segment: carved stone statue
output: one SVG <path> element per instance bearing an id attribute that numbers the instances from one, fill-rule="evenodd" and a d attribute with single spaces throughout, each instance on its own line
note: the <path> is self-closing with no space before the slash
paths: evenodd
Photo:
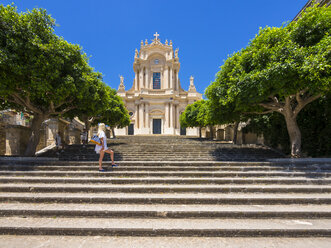
<path id="1" fill-rule="evenodd" d="M 196 89 L 195 85 L 194 84 L 194 77 L 192 76 L 190 76 L 190 79 L 189 92 L 197 92 Z"/>
<path id="2" fill-rule="evenodd" d="M 144 46 L 144 43 L 142 39 L 141 42 L 141 46 Z"/>
<path id="3" fill-rule="evenodd" d="M 193 85 L 194 85 L 194 77 L 192 75 L 190 78 L 190 86 Z"/>
<path id="4" fill-rule="evenodd" d="M 135 58 L 138 58 L 138 51 L 139 50 L 135 49 Z"/>
<path id="5" fill-rule="evenodd" d="M 179 49 L 177 48 L 175 51 L 175 58 L 178 58 L 178 53 Z"/>
<path id="6" fill-rule="evenodd" d="M 121 74 L 120 76 L 120 84 L 118 88 L 118 92 L 125 92 L 124 79 L 124 78 Z"/>
<path id="7" fill-rule="evenodd" d="M 165 43 L 165 45 L 168 45 L 168 40 L 166 40 Z"/>
<path id="8" fill-rule="evenodd" d="M 145 45 L 148 45 L 148 40 L 146 38 L 145 43 Z"/>

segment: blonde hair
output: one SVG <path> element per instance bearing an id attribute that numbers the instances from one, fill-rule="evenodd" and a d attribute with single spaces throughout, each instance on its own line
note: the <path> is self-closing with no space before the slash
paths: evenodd
<path id="1" fill-rule="evenodd" d="M 100 123 L 98 127 L 98 135 L 102 132 L 100 131 L 105 131 L 105 124 L 104 123 Z"/>

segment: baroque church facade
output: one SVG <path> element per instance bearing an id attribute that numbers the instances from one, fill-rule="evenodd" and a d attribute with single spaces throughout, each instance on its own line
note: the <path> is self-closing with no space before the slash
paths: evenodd
<path id="1" fill-rule="evenodd" d="M 194 102 L 202 99 L 202 94 L 198 93 L 194 84 L 194 78 L 190 76 L 190 83 L 188 91 L 182 89 L 179 77 L 180 64 L 178 54 L 178 48 L 174 51 L 172 43 L 166 40 L 164 44 L 160 41 L 158 32 L 149 45 L 147 40 L 141 41 L 140 52 L 136 48 L 134 59 L 133 68 L 135 75 L 132 88 L 126 91 L 124 84 L 124 78 L 120 76 L 120 83 L 117 94 L 121 97 L 131 117 L 131 123 L 129 127 L 114 130 L 117 135 L 148 135 L 156 134 L 198 136 L 198 128 L 181 128 L 179 118 L 181 113 L 185 110 L 186 106 Z"/>

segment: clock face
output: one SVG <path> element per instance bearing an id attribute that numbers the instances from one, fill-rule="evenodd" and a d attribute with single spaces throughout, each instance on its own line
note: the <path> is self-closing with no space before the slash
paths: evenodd
<path id="1" fill-rule="evenodd" d="M 159 60 L 157 59 L 155 59 L 154 62 L 154 64 L 159 64 Z"/>

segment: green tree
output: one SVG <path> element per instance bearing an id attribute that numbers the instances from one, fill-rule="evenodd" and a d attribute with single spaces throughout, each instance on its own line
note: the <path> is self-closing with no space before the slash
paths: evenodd
<path id="1" fill-rule="evenodd" d="M 117 95 L 114 95 L 109 102 L 109 108 L 104 112 L 100 121 L 111 127 L 113 134 L 114 138 L 115 137 L 115 133 L 114 129 L 115 127 L 119 128 L 123 128 L 130 125 L 131 120 L 128 111 L 125 106 L 123 102 L 121 97 Z"/>
<path id="2" fill-rule="evenodd" d="M 199 100 L 201 101 L 197 101 L 192 104 L 188 105 L 183 113 L 181 114 L 180 119 L 180 125 L 183 127 L 199 127 L 199 136 L 201 139 L 201 128 L 205 127 L 209 125 L 210 126 L 214 124 L 210 114 L 209 102 L 205 100 Z"/>
<path id="3" fill-rule="evenodd" d="M 84 99 L 88 98 L 89 82 L 89 77 L 93 72 L 92 68 L 88 65 L 87 58 L 78 45 L 71 44 L 54 34 L 55 21 L 42 9 L 35 9 L 19 14 L 14 6 L 6 6 L 0 5 L 0 98 L 3 102 L 10 103 L 13 108 L 27 112 L 33 116 L 30 139 L 26 150 L 25 155 L 30 156 L 34 156 L 40 137 L 40 130 L 42 122 L 49 118 L 64 114 L 82 104 L 88 104 Z"/>
<path id="4" fill-rule="evenodd" d="M 291 156 L 296 157 L 301 156 L 301 133 L 297 123 L 297 116 L 305 106 L 329 92 L 331 84 L 330 76 L 331 70 L 330 62 L 331 58 L 331 36 L 331 13 L 327 7 L 314 7 L 308 9 L 297 22 L 292 22 L 288 25 L 277 28 L 266 27 L 260 30 L 258 34 L 249 44 L 246 48 L 234 54 L 226 60 L 217 75 L 215 81 L 206 89 L 206 94 L 212 103 L 224 107 L 233 106 L 234 111 L 238 113 L 256 113 L 261 114 L 277 112 L 284 116 L 291 145 Z"/>
<path id="5" fill-rule="evenodd" d="M 70 118 L 79 117 L 85 124 L 86 130 L 89 130 L 90 126 L 96 125 L 101 122 L 104 123 L 112 128 L 114 134 L 114 127 L 122 128 L 130 124 L 130 117 L 126 108 L 125 107 L 121 97 L 118 96 L 116 90 L 113 89 L 106 85 L 102 81 L 102 77 L 100 73 L 94 73 L 90 75 L 89 80 L 90 82 L 87 97 L 88 95 L 88 99 L 82 99 L 89 104 L 81 104 L 76 108 L 68 112 L 65 116 Z"/>
<path id="6" fill-rule="evenodd" d="M 102 117 L 104 113 L 108 110 L 110 106 L 109 104 L 112 100 L 116 93 L 116 91 L 112 89 L 103 82 L 101 73 L 93 72 L 88 74 L 86 78 L 89 82 L 87 91 L 85 97 L 81 99 L 82 102 L 75 108 L 67 112 L 64 116 L 72 119 L 77 116 L 78 118 L 85 123 L 86 130 L 90 130 L 89 129 L 91 125 L 96 125 Z"/>
<path id="7" fill-rule="evenodd" d="M 303 143 L 302 148 L 302 152 L 309 156 L 330 156 L 331 154 L 331 94 L 328 94 L 311 103 L 298 114 L 298 124 L 301 130 Z M 271 146 L 275 148 L 281 148 L 283 152 L 287 154 L 290 153 L 289 138 L 286 126 L 285 119 L 279 113 L 275 112 L 265 115 L 260 115 L 250 119 L 249 124 L 242 130 L 245 132 L 253 132 L 263 134 L 265 141 Z"/>

